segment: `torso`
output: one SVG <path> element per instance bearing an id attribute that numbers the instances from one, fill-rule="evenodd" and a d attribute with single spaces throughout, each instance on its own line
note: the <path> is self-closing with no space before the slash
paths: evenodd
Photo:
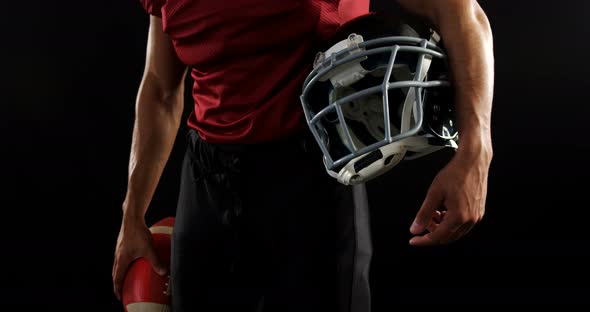
<path id="1" fill-rule="evenodd" d="M 197 130 L 204 140 L 214 143 L 254 143 L 275 140 L 302 130 L 305 126 L 299 99 L 303 80 L 310 70 L 318 45 L 332 34 L 343 20 L 365 13 L 368 8 L 368 1 L 342 0 L 209 0 L 203 1 L 167 0 L 161 10 L 164 31 L 170 35 L 179 58 L 192 69 L 194 109 L 189 118 L 188 125 Z"/>

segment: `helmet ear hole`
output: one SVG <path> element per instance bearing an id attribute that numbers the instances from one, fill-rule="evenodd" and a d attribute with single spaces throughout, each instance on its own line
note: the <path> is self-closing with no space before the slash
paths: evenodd
<path id="1" fill-rule="evenodd" d="M 384 165 L 387 166 L 389 165 L 394 158 L 395 156 L 395 154 L 393 154 L 389 156 L 384 160 Z"/>

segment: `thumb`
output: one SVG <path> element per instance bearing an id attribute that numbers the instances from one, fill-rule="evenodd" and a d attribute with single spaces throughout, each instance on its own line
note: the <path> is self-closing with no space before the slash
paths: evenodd
<path id="1" fill-rule="evenodd" d="M 428 226 L 443 201 L 443 193 L 441 188 L 436 185 L 438 184 L 433 184 L 430 188 L 422 205 L 418 212 L 416 217 L 413 223 L 410 228 L 410 232 L 415 235 L 422 233 Z"/>
<path id="2" fill-rule="evenodd" d="M 165 266 L 159 258 L 157 254 L 156 249 L 152 246 L 151 246 L 146 256 L 146 258 L 151 264 L 153 269 L 157 274 L 161 276 L 165 275 L 168 271 L 167 267 Z"/>

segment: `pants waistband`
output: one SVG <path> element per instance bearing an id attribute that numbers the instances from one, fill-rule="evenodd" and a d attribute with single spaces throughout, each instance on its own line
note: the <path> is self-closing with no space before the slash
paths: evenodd
<path id="1" fill-rule="evenodd" d="M 193 145 L 197 142 L 205 145 L 210 148 L 226 153 L 235 153 L 239 154 L 286 150 L 302 150 L 306 152 L 312 150 L 316 147 L 316 143 L 314 140 L 312 135 L 307 131 L 303 131 L 291 136 L 275 140 L 276 141 L 265 142 L 253 144 L 227 144 L 209 143 L 202 139 L 196 130 L 191 128 L 188 132 L 187 138 Z"/>

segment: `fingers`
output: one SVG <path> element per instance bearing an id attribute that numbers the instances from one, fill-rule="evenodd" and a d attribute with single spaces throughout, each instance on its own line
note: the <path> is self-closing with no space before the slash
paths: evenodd
<path id="1" fill-rule="evenodd" d="M 131 261 L 130 257 L 123 254 L 115 258 L 112 275 L 113 281 L 114 292 L 118 300 L 121 300 L 121 291 L 123 286 L 124 278 L 128 268 Z"/>
<path id="2" fill-rule="evenodd" d="M 430 246 L 440 244 L 444 244 L 449 237 L 460 227 L 460 225 L 455 224 L 446 219 L 440 224 L 438 226 L 434 231 L 421 236 L 417 236 L 413 237 L 409 240 L 410 245 L 417 246 Z"/>
<path id="3" fill-rule="evenodd" d="M 445 214 L 446 216 L 446 211 L 437 211 L 439 210 L 435 211 L 435 214 L 431 220 L 431 221 L 427 228 L 427 231 L 431 232 L 435 231 L 444 218 Z"/>
<path id="4" fill-rule="evenodd" d="M 448 211 L 445 210 L 441 211 L 437 211 L 437 215 L 435 217 L 435 222 L 437 223 L 441 223 L 445 216 L 447 212 Z"/>
<path id="5" fill-rule="evenodd" d="M 439 224 L 433 221 L 428 225 L 427 230 L 429 232 L 433 232 L 438 228 Z"/>
<path id="6" fill-rule="evenodd" d="M 126 274 L 130 264 L 138 257 L 134 257 L 123 251 L 119 252 L 119 255 L 115 257 L 115 260 L 112 273 L 114 292 L 118 300 L 121 300 L 122 290 L 123 285 Z M 145 257 L 151 264 L 153 268 L 156 273 L 163 276 L 168 272 L 167 267 L 163 265 L 161 261 L 158 257 L 154 247 L 148 249 L 148 251 Z"/>
<path id="7" fill-rule="evenodd" d="M 437 185 L 435 181 L 431 186 L 421 207 L 418 212 L 416 217 L 411 227 L 410 228 L 410 232 L 415 235 L 422 233 L 428 227 L 432 220 L 438 209 L 441 205 L 444 199 L 443 192 Z"/>
<path id="8" fill-rule="evenodd" d="M 475 220 L 466 217 L 456 216 L 446 216 L 438 226 L 431 232 L 422 236 L 416 236 L 410 239 L 410 244 L 416 246 L 427 246 L 447 244 L 457 240 L 463 236 L 471 230 L 475 224 Z"/>

